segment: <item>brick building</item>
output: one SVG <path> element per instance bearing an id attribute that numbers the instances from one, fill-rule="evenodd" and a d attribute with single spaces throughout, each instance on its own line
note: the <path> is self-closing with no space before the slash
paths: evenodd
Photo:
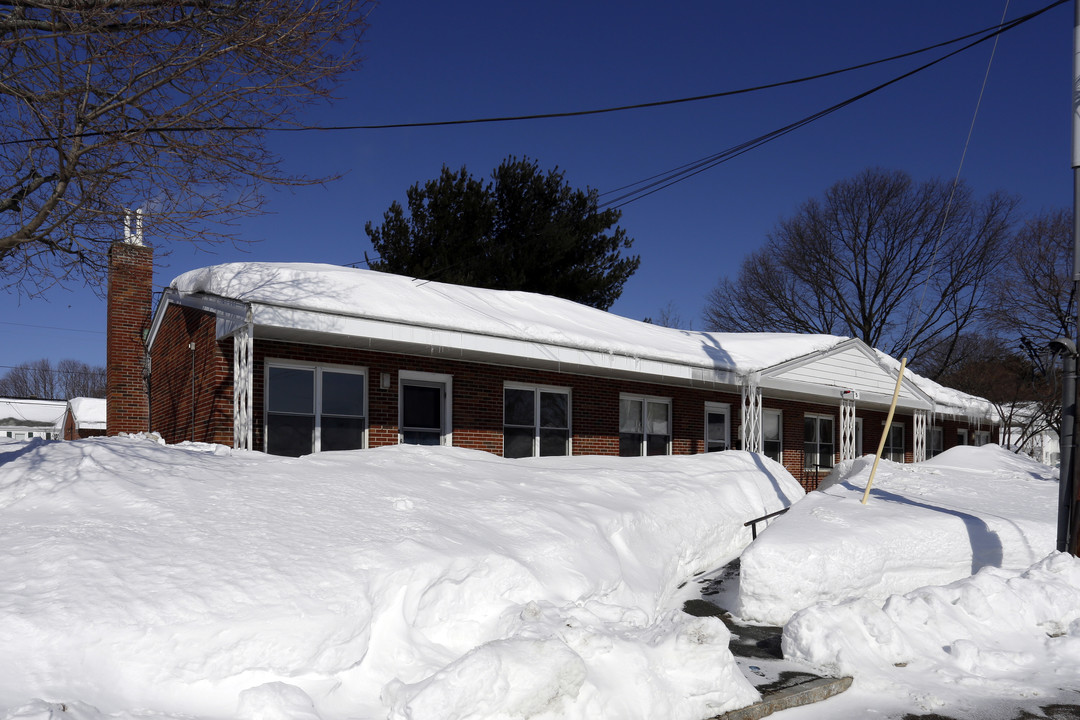
<path id="1" fill-rule="evenodd" d="M 194 270 L 175 279 L 150 311 L 151 252 L 142 247 L 113 253 L 122 268 L 110 281 L 110 364 L 109 432 L 155 429 L 169 442 L 195 440 L 286 455 L 407 443 L 455 445 L 512 457 L 565 454 L 684 454 L 736 448 L 759 451 L 783 463 L 809 489 L 837 462 L 878 449 L 899 364 L 855 339 L 818 335 L 704 333 L 658 327 L 548 296 L 462 287 L 331 265 L 259 263 L 235 263 Z M 885 445 L 886 457 L 911 463 L 957 444 L 990 442 L 995 420 L 990 403 L 940 387 L 908 373 L 901 384 L 895 420 Z M 116 329 L 119 349 L 111 348 Z"/>

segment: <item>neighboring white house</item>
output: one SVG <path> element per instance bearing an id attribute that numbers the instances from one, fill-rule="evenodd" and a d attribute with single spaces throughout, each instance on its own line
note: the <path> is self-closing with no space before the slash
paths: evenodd
<path id="1" fill-rule="evenodd" d="M 34 438 L 58 439 L 62 437 L 64 419 L 67 408 L 67 402 L 62 400 L 50 400 L 7 398 L 0 398 L 0 438 L 23 440 Z"/>

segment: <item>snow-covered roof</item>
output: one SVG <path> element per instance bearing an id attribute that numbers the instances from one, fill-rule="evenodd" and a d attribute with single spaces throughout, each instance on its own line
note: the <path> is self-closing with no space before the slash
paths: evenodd
<path id="1" fill-rule="evenodd" d="M 19 399 L 17 398 L 0 398 L 0 427 L 37 428 L 51 427 L 60 428 L 62 424 L 67 402 L 60 400 Z"/>
<path id="2" fill-rule="evenodd" d="M 71 399 L 68 403 L 77 428 L 84 429 L 105 429 L 107 418 L 107 400 L 100 398 L 77 397 Z"/>
<path id="3" fill-rule="evenodd" d="M 993 404 L 988 400 L 947 387 L 905 368 L 905 377 L 909 377 L 913 383 L 934 400 L 939 411 L 946 411 L 973 417 L 997 417 L 998 413 Z M 879 350 L 875 350 L 880 362 L 895 372 L 899 372 L 900 362 Z"/>
<path id="4" fill-rule="evenodd" d="M 421 280 L 380 272 L 323 264 L 289 263 L 231 263 L 193 270 L 176 277 L 170 286 L 181 294 L 204 293 L 244 301 L 501 338 L 727 370 L 742 373 L 754 371 L 794 358 L 833 347 L 847 338 L 830 335 L 799 335 L 776 333 L 710 333 L 668 328 L 634 320 L 556 297 L 527 292 L 484 289 Z"/>
<path id="5" fill-rule="evenodd" d="M 726 383 L 801 358 L 841 351 L 859 341 L 836 335 L 779 333 L 714 333 L 669 328 L 639 321 L 556 297 L 534 293 L 474 288 L 328 264 L 244 262 L 216 265 L 193 270 L 176 277 L 170 285 L 174 297 L 214 297 L 246 304 L 257 330 L 270 327 L 339 335 L 380 334 L 380 339 L 511 357 L 558 361 L 561 368 L 578 367 L 617 369 L 649 373 L 670 379 L 681 378 L 719 379 L 727 372 Z M 994 411 L 988 402 L 944 387 L 911 373 L 910 380 L 937 405 L 938 412 L 986 416 Z M 879 352 L 877 364 L 884 376 L 895 375 L 899 362 Z M 827 387 L 844 382 L 843 372 L 820 385 Z M 875 355 L 862 345 L 869 358 Z"/>

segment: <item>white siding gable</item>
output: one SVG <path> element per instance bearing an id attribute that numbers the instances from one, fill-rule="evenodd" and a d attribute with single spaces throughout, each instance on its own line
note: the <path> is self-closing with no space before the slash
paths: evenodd
<path id="1" fill-rule="evenodd" d="M 777 365 L 761 373 L 762 385 L 787 385 L 788 383 L 828 388 L 849 389 L 865 394 L 891 397 L 895 388 L 896 376 L 880 365 L 863 344 L 856 341 L 849 341 L 838 345 L 835 349 Z M 899 396 L 901 402 L 907 400 L 919 405 L 927 399 L 906 377 Z"/>

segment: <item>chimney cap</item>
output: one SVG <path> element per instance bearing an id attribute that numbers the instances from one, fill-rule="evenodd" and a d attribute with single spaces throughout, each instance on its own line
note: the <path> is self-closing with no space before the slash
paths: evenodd
<path id="1" fill-rule="evenodd" d="M 143 219 L 143 212 L 142 208 L 133 210 L 125 210 L 124 229 L 124 242 L 136 246 L 144 246 L 142 229 Z"/>

